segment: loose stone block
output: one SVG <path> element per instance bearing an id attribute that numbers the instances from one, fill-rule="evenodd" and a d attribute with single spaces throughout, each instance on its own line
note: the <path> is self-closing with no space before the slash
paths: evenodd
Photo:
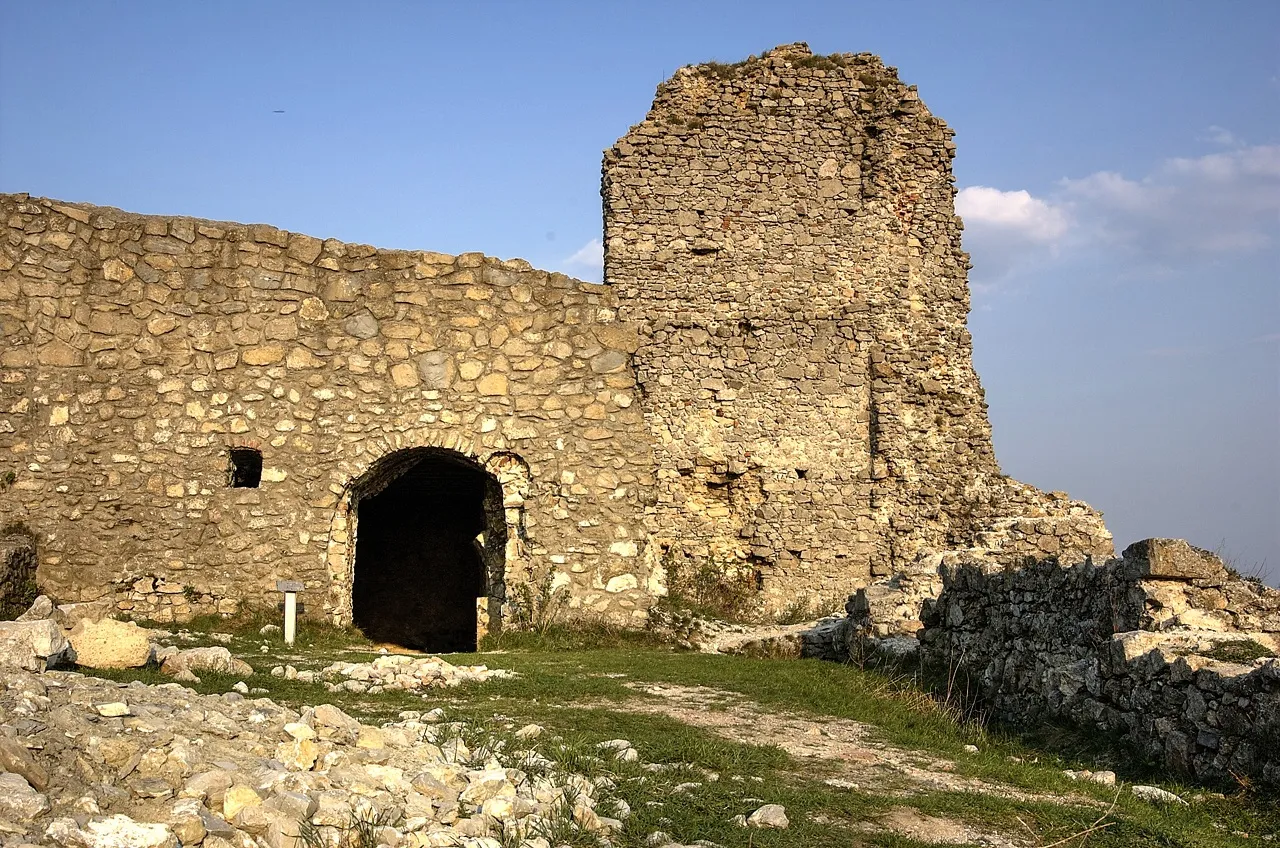
<path id="1" fill-rule="evenodd" d="M 1124 550 L 1124 557 L 1135 562 L 1143 575 L 1152 578 L 1222 581 L 1228 576 L 1225 567 L 1219 558 L 1211 552 L 1192 546 L 1183 540 L 1153 538 L 1134 543 Z"/>

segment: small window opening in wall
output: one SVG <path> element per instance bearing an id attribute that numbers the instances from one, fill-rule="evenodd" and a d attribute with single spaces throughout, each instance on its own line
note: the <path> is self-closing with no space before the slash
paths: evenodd
<path id="1" fill-rule="evenodd" d="M 795 468 L 797 478 L 803 480 L 807 478 L 808 469 L 800 468 Z"/>
<path id="2" fill-rule="evenodd" d="M 230 486 L 236 488 L 259 488 L 261 479 L 263 461 L 261 451 L 253 448 L 231 448 L 230 453 Z"/>

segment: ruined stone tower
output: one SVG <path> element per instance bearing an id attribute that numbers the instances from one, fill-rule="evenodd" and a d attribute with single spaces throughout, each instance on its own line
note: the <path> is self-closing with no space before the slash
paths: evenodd
<path id="1" fill-rule="evenodd" d="M 257 226 L 154 216 L 13 195 L 0 196 L 0 528 L 18 523 L 39 538 L 38 583 L 61 601 L 113 597 L 124 612 L 163 620 L 274 602 L 277 579 L 304 580 L 307 611 L 419 642 L 469 643 L 477 609 L 498 624 L 541 586 L 564 591 L 570 608 L 640 624 L 676 566 L 707 567 L 753 586 L 765 611 L 805 598 L 833 603 L 877 576 L 910 569 L 923 551 L 972 546 L 1001 556 L 1110 554 L 1110 536 L 1090 508 L 1000 476 L 967 333 L 967 263 L 953 206 L 950 131 L 873 55 L 816 56 L 793 44 L 738 64 L 685 67 L 660 87 L 650 114 L 604 155 L 605 286 L 478 255 L 382 250 Z"/>
<path id="2" fill-rule="evenodd" d="M 716 561 L 751 569 L 775 606 L 803 591 L 833 598 L 909 564 L 920 550 L 998 543 L 1011 554 L 1110 553 L 1110 540 L 1095 512 L 1005 480 L 999 472 L 966 324 L 969 299 L 960 220 L 954 215 L 953 134 L 879 58 L 869 54 L 814 55 L 797 43 L 733 65 L 707 64 L 683 68 L 660 87 L 649 115 L 606 152 L 604 168 L 605 280 L 617 290 L 621 317 L 638 325 L 643 341 L 634 362 L 656 451 L 658 518 L 654 525 L 669 558 Z M 1000 518 L 1023 529 L 990 538 Z M 1038 530 L 1018 519 L 1051 519 Z"/>

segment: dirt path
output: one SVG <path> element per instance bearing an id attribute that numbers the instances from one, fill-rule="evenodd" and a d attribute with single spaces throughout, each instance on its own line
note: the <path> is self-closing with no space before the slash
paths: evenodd
<path id="1" fill-rule="evenodd" d="M 737 742 L 759 745 L 775 745 L 805 764 L 804 777 L 821 779 L 830 786 L 868 790 L 890 797 L 907 797 L 927 792 L 964 792 L 993 795 L 1019 801 L 1098 807 L 1093 798 L 1034 793 L 1008 785 L 955 774 L 956 763 L 878 741 L 874 726 L 850 720 L 775 713 L 737 694 L 708 687 L 634 682 L 626 686 L 646 696 L 625 702 L 625 711 L 664 715 L 690 725 L 705 729 Z M 924 815 L 908 807 L 898 807 L 868 827 L 887 830 L 932 844 L 973 844 L 1010 848 L 1031 844 L 1025 837 L 996 834 L 950 819 Z M 596 706 L 616 710 L 621 707 L 615 702 Z"/>

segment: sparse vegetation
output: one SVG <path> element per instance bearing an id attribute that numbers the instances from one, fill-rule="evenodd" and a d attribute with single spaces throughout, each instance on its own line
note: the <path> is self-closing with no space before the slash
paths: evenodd
<path id="1" fill-rule="evenodd" d="M 520 581 L 509 589 L 508 606 L 509 612 L 504 626 L 513 630 L 537 633 L 542 636 L 555 625 L 568 599 L 567 586 L 555 587 L 555 571 L 549 571 L 538 581 Z"/>
<path id="2" fill-rule="evenodd" d="M 1206 657 L 1219 661 L 1245 664 L 1257 659 L 1276 656 L 1273 652 L 1253 639 L 1239 640 L 1219 643 L 1210 651 L 1205 654 Z"/>
<path id="3" fill-rule="evenodd" d="M 353 812 L 348 823 L 336 836 L 336 841 L 328 841 L 321 829 L 305 819 L 299 823 L 298 837 L 306 848 L 375 848 L 382 843 L 380 830 L 395 821 L 391 810 L 377 810 L 371 807 L 366 807 Z"/>
<path id="4" fill-rule="evenodd" d="M 671 610 L 683 610 L 701 617 L 729 621 L 747 621 L 759 616 L 755 570 L 735 561 L 701 560 L 679 559 L 669 550 L 664 556 L 664 564 L 667 576 L 667 594 L 659 605 Z"/>
<path id="5" fill-rule="evenodd" d="M 843 605 L 838 601 L 806 596 L 793 599 L 788 605 L 774 615 L 774 620 L 777 624 L 784 625 L 798 624 L 815 620 L 819 618 L 841 610 Z"/>

